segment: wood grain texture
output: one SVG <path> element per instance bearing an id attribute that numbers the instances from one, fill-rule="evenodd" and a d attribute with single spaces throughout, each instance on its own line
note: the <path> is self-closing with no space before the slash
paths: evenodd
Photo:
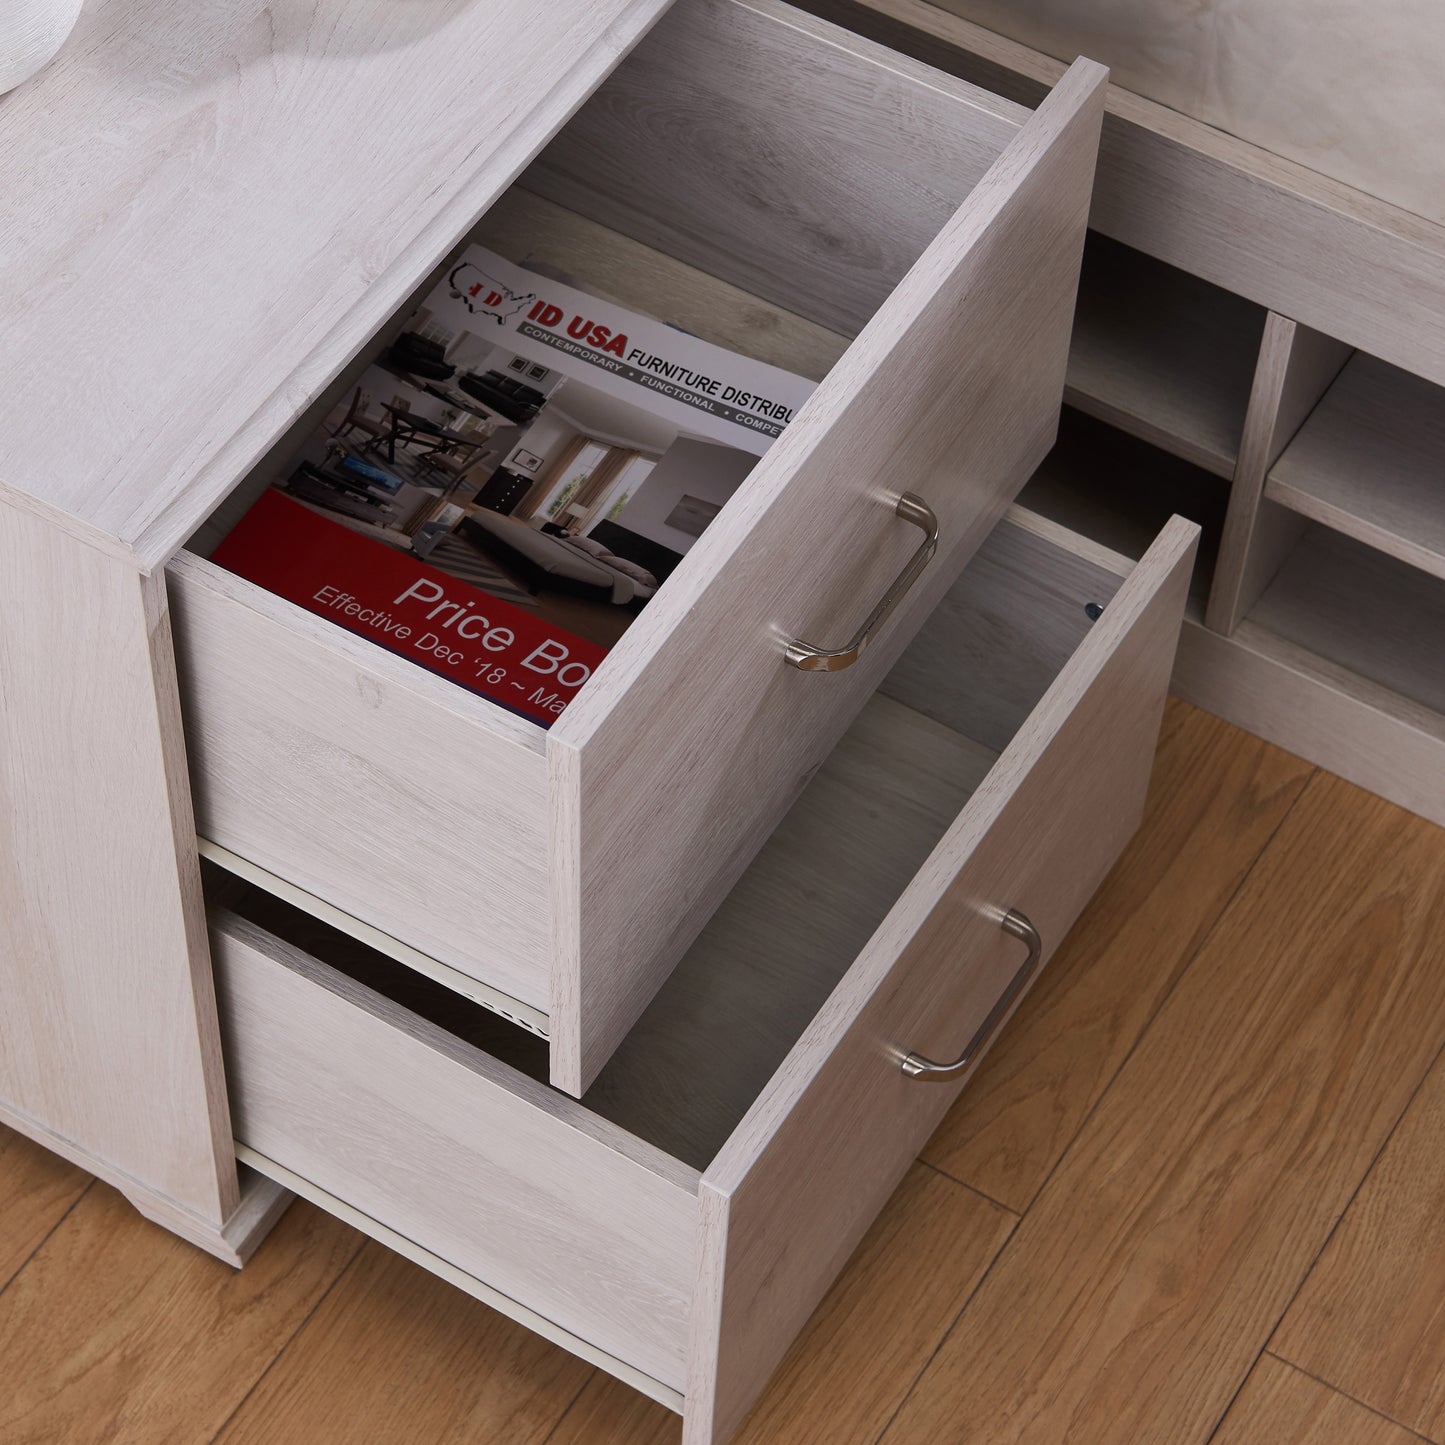
<path id="1" fill-rule="evenodd" d="M 584 1097 L 585 1106 L 701 1171 L 708 1166 L 991 767 L 997 754 L 888 697 L 873 697 L 700 934 Z"/>
<path id="2" fill-rule="evenodd" d="M 1139 559 L 1171 515 L 1183 515 L 1200 525 L 1201 536 L 1191 588 L 1191 610 L 1202 609 L 1213 572 L 1228 499 L 1228 486 L 1221 478 L 1067 405 L 1062 412 L 1057 443 L 1020 492 L 1018 505 L 1127 558 Z"/>
<path id="3" fill-rule="evenodd" d="M 1314 7 L 1278 0 L 1261 11 L 1199 5 L 1190 0 L 1117 0 L 1104 11 L 1081 7 L 1072 0 L 938 0 L 942 7 L 1057 57 L 1086 53 L 1111 66 L 1116 84 L 1424 217 L 1445 224 L 1445 159 L 1420 134 L 1438 118 L 1431 102 L 1445 52 L 1445 26 L 1432 4 L 1393 6 L 1386 14 L 1345 8 L 1322 34 Z M 1360 84 L 1363 77 L 1380 77 L 1380 84 Z"/>
<path id="4" fill-rule="evenodd" d="M 1445 826 L 1445 717 L 1251 621 L 1242 622 L 1229 639 L 1186 619 L 1171 688 L 1179 696 L 1423 816 Z"/>
<path id="5" fill-rule="evenodd" d="M 1006 747 L 1093 626 L 1087 605 L 1106 606 L 1134 565 L 1128 558 L 1088 549 L 1080 538 L 1016 506 L 993 532 L 920 628 L 880 686 L 883 693 L 998 752 Z"/>
<path id="6" fill-rule="evenodd" d="M 1064 942 L 1052 964 L 922 1153 L 924 1160 L 1016 1211 L 1026 1210 L 1201 945 L 1210 928 L 1291 808 L 1312 771 L 1309 765 L 1173 698 L 1166 706 L 1143 823 L 1118 864 Z"/>
<path id="7" fill-rule="evenodd" d="M 1001 910 L 1016 906 L 1031 917 L 1052 952 L 1138 825 L 1197 532 L 1181 519 L 1165 530 L 885 920 L 702 1180 L 698 1280 L 689 1353 L 685 1440 L 725 1440 L 962 1084 L 921 1084 L 898 1068 L 902 1050 L 949 1059 L 978 1026 L 1022 961 L 1022 949 L 997 928 Z"/>
<path id="8" fill-rule="evenodd" d="M 1445 583 L 1341 534 L 1311 525 L 1249 615 L 1252 622 L 1426 708 L 1445 721 Z"/>
<path id="9" fill-rule="evenodd" d="M 904 642 L 990 528 L 1047 448 L 1055 429 L 1102 84 L 1098 68 L 1081 63 L 1025 125 L 920 260 L 548 735 L 553 802 L 554 1084 L 578 1094 L 592 1078 L 886 670 Z M 840 638 L 865 612 L 859 601 L 881 595 L 917 542 L 891 513 L 899 476 L 928 500 L 942 519 L 943 552 L 860 663 L 845 674 L 807 674 L 785 665 L 785 638 Z"/>
<path id="10" fill-rule="evenodd" d="M 166 570 L 175 601 L 176 639 L 198 828 L 205 837 L 365 922 L 535 1008 L 546 1010 L 550 968 L 545 854 L 546 780 L 541 730 L 425 670 L 206 561 L 182 552 Z"/>
<path id="11" fill-rule="evenodd" d="M 190 1441 L 211 1439 L 354 1255 L 361 1242 L 357 1234 L 305 1205 L 292 1210 L 248 1268 L 238 1272 L 146 1224 L 116 1192 L 96 1184 L 0 1298 L 0 1437 L 16 1441 Z"/>
<path id="12" fill-rule="evenodd" d="M 340 1281 L 311 1316 L 217 1438 L 226 1445 L 285 1440 L 505 1441 L 507 1445 L 541 1445 L 559 1416 L 558 1400 L 574 1396 L 588 1378 L 590 1367 L 377 1244 L 368 1242 Z"/>
<path id="13" fill-rule="evenodd" d="M 758 278 L 750 272 L 743 285 L 735 285 L 542 197 L 517 185 L 504 194 L 481 220 L 469 238 L 520 264 L 571 277 L 587 292 L 671 324 L 694 336 L 819 381 L 847 350 L 850 338 L 758 297 L 752 289 Z"/>
<path id="14" fill-rule="evenodd" d="M 60 1136 L 114 1175 L 141 1182 L 208 1229 L 219 1229 L 238 1203 L 213 997 L 164 585 L 22 513 L 0 506 L 0 998 L 0 1103 L 11 1126 Z"/>
<path id="15" fill-rule="evenodd" d="M 0 1124 L 0 1287 L 1 1291 L 90 1184 L 90 1175 L 16 1132 Z"/>
<path id="16" fill-rule="evenodd" d="M 1064 401 L 1221 477 L 1233 476 L 1265 314 L 1259 306 L 1096 233 L 1086 243 Z"/>
<path id="17" fill-rule="evenodd" d="M 1211 1438 L 1211 1445 L 1345 1445 L 1413 1445 L 1421 1438 L 1267 1353 L 1259 1359 L 1218 1430 Z"/>
<path id="18" fill-rule="evenodd" d="M 205 1224 L 144 1185 L 123 1180 L 118 1187 L 143 1217 L 212 1254 L 223 1262 L 237 1268 L 245 1264 L 290 1206 L 293 1196 L 283 1185 L 245 1168 L 238 1168 L 239 1200 L 236 1208 L 219 1229 Z"/>
<path id="19" fill-rule="evenodd" d="M 166 558 L 462 235 L 664 8 L 665 0 L 558 0 L 540 26 L 529 0 L 274 10 L 257 2 L 171 14 L 166 6 L 109 1 L 88 6 L 61 57 L 6 103 L 0 133 L 8 184 L 0 219 L 8 265 L 2 348 L 18 367 L 3 482 L 9 496 L 149 567 Z M 50 399 L 62 392 L 91 398 L 62 428 L 54 426 Z M 385 126 L 376 124 L 376 96 L 392 96 Z"/>
<path id="20" fill-rule="evenodd" d="M 1298 518 L 1263 500 L 1267 475 L 1350 357 L 1349 349 L 1337 341 L 1271 312 L 1267 317 L 1252 387 L 1206 619 L 1212 629 L 1229 635 L 1258 598 L 1298 540 L 1302 528 Z"/>
<path id="21" fill-rule="evenodd" d="M 1266 497 L 1440 578 L 1445 578 L 1445 390 L 1363 354 L 1350 360 L 1270 472 L 1265 489 Z"/>
<path id="22" fill-rule="evenodd" d="M 1429 1064 L 1445 1031 L 1445 971 L 1438 966 L 1445 897 L 1437 829 L 1336 779 L 1317 774 L 1053 1175 L 883 1440 L 910 1441 L 954 1429 L 953 1439 L 1003 1444 L 1065 1437 L 1200 1442 L 1213 1430 Z"/>
<path id="23" fill-rule="evenodd" d="M 1445 386 L 1445 227 L 1402 210 L 1113 85 L 1107 99 L 1091 225 L 1107 236 Z M 1034 105 L 1066 69 L 1062 63 L 919 0 L 805 0 L 803 8 L 1024 104 Z"/>
<path id="24" fill-rule="evenodd" d="M 760 1400 L 731 1440 L 731 1445 L 771 1445 L 826 1437 L 831 1445 L 871 1445 L 965 1299 L 1008 1239 L 1015 1222 L 1012 1215 L 924 1166 L 912 1167 L 789 1352 Z M 675 1416 L 600 1374 L 591 1380 L 558 1426 L 548 1445 L 676 1445 L 682 1427 Z"/>
<path id="25" fill-rule="evenodd" d="M 1445 1060 L 1436 1062 L 1271 1340 L 1271 1351 L 1382 1413 L 1433 1440 L 1445 1436 Z M 1441 838 L 1437 858 L 1445 868 L 1445 839 Z"/>
<path id="26" fill-rule="evenodd" d="M 582 1338 L 674 1388 L 680 1388 L 696 1219 L 696 1174 L 542 1086 L 239 918 L 221 918 L 213 932 L 237 1140 Z"/>
<path id="27" fill-rule="evenodd" d="M 675 6 L 523 176 L 522 186 L 831 329 L 853 335 L 863 328 L 1028 118 L 1024 108 L 836 29 L 775 0 L 690 0 Z"/>

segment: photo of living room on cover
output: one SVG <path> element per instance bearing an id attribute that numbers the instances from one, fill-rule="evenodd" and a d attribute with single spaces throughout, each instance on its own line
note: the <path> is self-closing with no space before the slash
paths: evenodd
<path id="1" fill-rule="evenodd" d="M 603 647 L 613 645 L 755 464 L 756 456 L 687 433 L 669 421 L 510 349 L 469 330 L 452 331 L 424 308 L 334 409 L 278 484 L 287 494 L 359 533 L 424 559 L 431 565 Z"/>

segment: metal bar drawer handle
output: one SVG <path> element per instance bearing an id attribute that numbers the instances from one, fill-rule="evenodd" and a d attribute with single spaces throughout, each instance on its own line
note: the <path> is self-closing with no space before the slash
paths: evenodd
<path id="1" fill-rule="evenodd" d="M 913 524 L 925 533 L 925 539 L 854 636 L 843 648 L 832 650 L 819 648 L 800 640 L 789 642 L 785 654 L 788 664 L 803 670 L 834 671 L 845 669 L 855 663 L 876 631 L 911 588 L 936 553 L 939 536 L 939 526 L 937 516 L 923 499 L 912 493 L 903 493 L 895 505 L 895 515 Z"/>
<path id="2" fill-rule="evenodd" d="M 1028 954 L 959 1058 L 949 1063 L 938 1063 L 914 1053 L 908 1053 L 901 1063 L 902 1070 L 908 1077 L 935 1082 L 945 1082 L 959 1077 L 987 1046 L 1000 1027 L 1011 1005 L 1037 968 L 1042 954 L 1042 940 L 1034 926 L 1024 914 L 1016 910 L 1008 910 L 1001 920 L 1002 930 L 1027 943 Z"/>

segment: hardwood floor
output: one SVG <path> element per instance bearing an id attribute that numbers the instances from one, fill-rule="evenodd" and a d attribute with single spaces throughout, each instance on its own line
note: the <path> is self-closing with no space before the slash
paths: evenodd
<path id="1" fill-rule="evenodd" d="M 1080 1442 L 1241 1445 L 1445 1444 L 1445 832 L 1178 702 L 1170 702 L 1145 827 L 850 1263 L 740 1434 L 747 1445 Z M 514 1445 L 677 1445 L 677 1417 L 300 1203 L 239 1275 L 144 1222 L 117 1195 L 12 1134 L 0 1134 L 0 1442 L 496 1442 Z"/>

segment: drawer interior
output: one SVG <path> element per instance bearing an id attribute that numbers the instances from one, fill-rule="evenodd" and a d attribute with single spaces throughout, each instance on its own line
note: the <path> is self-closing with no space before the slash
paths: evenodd
<path id="1" fill-rule="evenodd" d="M 1057 444 L 1018 495 L 1021 505 L 1133 559 L 1140 558 L 1171 514 L 1185 516 L 1201 526 L 1199 553 L 1191 584 L 1190 612 L 1201 616 L 1212 584 L 1229 498 L 1229 483 L 1217 474 L 1119 428 L 1114 418 L 1107 422 L 1067 404 L 1062 411 Z"/>
<path id="2" fill-rule="evenodd" d="M 362 378 L 372 376 L 401 336 L 429 324 L 421 302 L 468 245 L 480 243 L 541 276 L 566 281 L 710 341 L 817 380 L 827 373 L 1027 117 L 1027 110 L 767 0 L 680 0 L 428 276 L 188 541 L 187 552 L 206 559 L 266 488 L 286 480 L 311 453 L 318 428 L 340 424 Z M 530 444 L 542 452 L 544 465 L 565 443 L 551 432 L 527 442 L 536 420 L 447 492 L 449 498 L 472 506 Z M 573 630 L 609 646 L 631 620 L 627 609 L 600 605 L 576 608 Z M 446 337 L 447 355 L 466 358 L 486 350 L 486 333 Z M 407 397 L 412 412 L 443 421 L 447 404 L 418 392 Z M 646 540 L 685 553 L 689 539 L 663 526 Z M 543 733 L 524 718 L 497 731 Z"/>
<path id="3" fill-rule="evenodd" d="M 773 834 L 581 1101 L 553 1094 L 562 1117 L 598 1116 L 694 1170 L 705 1170 L 902 892 L 1121 584 L 1128 563 L 1017 509 L 984 546 Z M 214 902 L 539 1084 L 548 1078 L 547 1044 L 272 895 L 210 871 Z"/>

